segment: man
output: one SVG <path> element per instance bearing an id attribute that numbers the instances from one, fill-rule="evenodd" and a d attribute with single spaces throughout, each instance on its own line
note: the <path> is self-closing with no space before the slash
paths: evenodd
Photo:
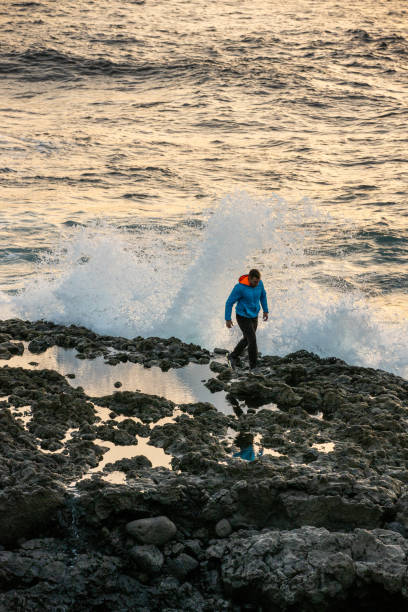
<path id="1" fill-rule="evenodd" d="M 236 367 L 238 358 L 246 346 L 248 346 L 249 361 L 251 369 L 256 368 L 258 352 L 257 351 L 256 332 L 258 321 L 258 315 L 261 303 L 263 310 L 263 320 L 268 321 L 268 309 L 266 293 L 261 278 L 260 272 L 256 269 L 251 269 L 249 274 L 241 276 L 232 291 L 226 302 L 225 309 L 225 318 L 227 328 L 232 328 L 233 324 L 231 319 L 232 307 L 236 302 L 236 316 L 237 322 L 243 334 L 243 338 L 239 342 L 233 351 L 229 354 L 229 359 L 231 367 Z"/>

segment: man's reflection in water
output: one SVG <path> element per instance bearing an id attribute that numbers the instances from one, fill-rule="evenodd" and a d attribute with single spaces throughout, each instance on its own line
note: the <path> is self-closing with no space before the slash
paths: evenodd
<path id="1" fill-rule="evenodd" d="M 246 416 L 238 400 L 234 396 L 230 395 L 228 398 L 233 408 L 235 414 L 240 422 L 240 430 L 234 440 L 234 445 L 239 448 L 239 451 L 233 453 L 233 458 L 240 458 L 246 461 L 252 461 L 263 456 L 263 447 L 261 447 L 256 451 L 254 447 L 254 435 L 247 429 Z M 255 412 L 254 408 L 248 407 L 247 413 Z"/>
<path id="2" fill-rule="evenodd" d="M 263 453 L 263 449 L 262 446 L 256 454 L 254 447 L 254 436 L 251 432 L 245 431 L 240 431 L 235 438 L 234 443 L 240 450 L 237 452 L 233 453 L 233 457 L 238 457 L 244 460 L 249 461 L 253 461 L 257 458 L 262 457 Z"/>

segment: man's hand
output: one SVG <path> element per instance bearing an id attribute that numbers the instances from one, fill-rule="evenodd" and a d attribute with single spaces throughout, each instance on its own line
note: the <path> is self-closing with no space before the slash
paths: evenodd
<path id="1" fill-rule="evenodd" d="M 232 320 L 228 320 L 230 321 L 226 321 L 226 325 L 228 329 L 229 327 L 229 329 L 233 327 L 233 323 Z"/>
<path id="2" fill-rule="evenodd" d="M 263 321 L 267 321 L 268 319 L 268 314 L 269 313 L 265 312 L 263 314 Z"/>

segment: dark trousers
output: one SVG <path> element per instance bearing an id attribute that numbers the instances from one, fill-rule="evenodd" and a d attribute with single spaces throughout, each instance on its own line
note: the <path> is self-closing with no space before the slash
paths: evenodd
<path id="1" fill-rule="evenodd" d="M 258 317 L 253 318 L 249 318 L 236 314 L 237 322 L 243 334 L 243 338 L 242 338 L 229 356 L 235 359 L 242 353 L 246 346 L 248 346 L 249 362 L 251 368 L 256 367 L 258 353 L 257 348 L 256 333 L 258 322 Z"/>

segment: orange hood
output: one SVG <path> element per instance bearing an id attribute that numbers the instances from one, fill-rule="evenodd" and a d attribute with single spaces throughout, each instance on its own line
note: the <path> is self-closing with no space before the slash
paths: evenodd
<path id="1" fill-rule="evenodd" d="M 248 274 L 246 274 L 239 277 L 239 283 L 242 284 L 249 286 L 250 286 L 250 284 Z"/>

